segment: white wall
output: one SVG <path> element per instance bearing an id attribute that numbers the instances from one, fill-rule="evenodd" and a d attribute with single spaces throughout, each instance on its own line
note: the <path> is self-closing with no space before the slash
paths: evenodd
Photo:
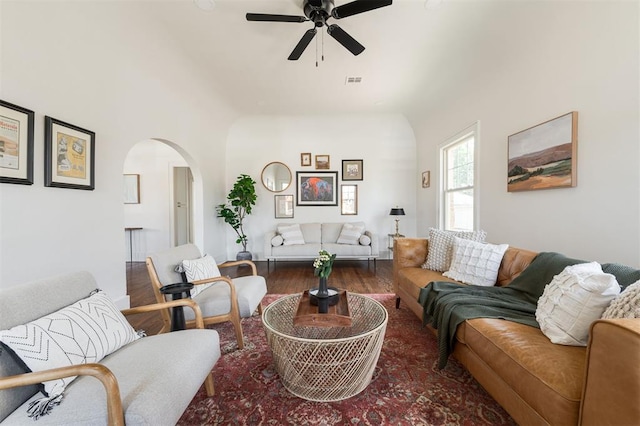
<path id="1" fill-rule="evenodd" d="M 638 2 L 513 2 L 502 2 L 487 21 L 482 23 L 488 30 L 473 61 L 469 78 L 460 80 L 458 88 L 435 94 L 440 100 L 438 110 L 427 110 L 410 117 L 418 142 L 419 170 L 432 170 L 432 186 L 429 190 L 418 189 L 418 233 L 425 236 L 429 226 L 435 226 L 438 182 L 438 145 L 474 121 L 480 119 L 480 226 L 488 232 L 488 240 L 539 251 L 558 251 L 570 256 L 604 262 L 615 261 L 638 267 L 640 263 L 640 174 L 639 93 Z M 507 193 L 507 136 L 573 110 L 579 112 L 578 151 L 578 186 L 574 188 Z M 455 58 L 441 64 L 444 70 L 466 63 Z"/>
<path id="2" fill-rule="evenodd" d="M 218 101 L 205 78 L 160 27 L 147 21 L 142 2 L 14 2 L 2 1 L 0 98 L 35 111 L 35 184 L 31 186 L 0 184 L 0 288 L 12 286 L 34 279 L 84 269 L 94 274 L 100 286 L 122 305 L 127 305 L 126 288 L 124 214 L 122 199 L 122 174 L 126 154 L 135 143 L 152 138 L 163 139 L 178 145 L 191 168 L 199 171 L 200 217 L 203 250 L 213 252 L 224 230 L 215 217 L 214 205 L 224 199 L 224 155 L 227 130 L 235 117 L 234 112 Z M 96 131 L 96 190 L 88 191 L 44 187 L 43 163 L 44 114 Z"/>
<path id="3" fill-rule="evenodd" d="M 171 247 L 172 215 L 171 192 L 173 188 L 173 167 L 187 167 L 187 162 L 178 152 L 171 147 L 159 141 L 150 140 L 137 143 L 129 152 L 125 161 L 123 174 L 140 174 L 140 204 L 124 204 L 124 221 L 125 227 L 142 227 L 142 230 L 133 231 L 131 238 L 133 261 L 144 261 L 148 255 Z M 125 242 L 126 260 L 130 259 L 130 241 L 128 237 Z"/>
<path id="4" fill-rule="evenodd" d="M 379 235 L 381 251 L 386 248 L 387 234 L 394 229 L 395 223 L 389 215 L 390 208 L 398 205 L 404 208 L 407 215 L 400 220 L 401 233 L 414 236 L 416 212 L 415 189 L 417 184 L 414 134 L 406 119 L 398 114 L 365 114 L 360 115 L 320 116 L 254 116 L 238 119 L 233 125 L 229 133 L 227 153 L 227 185 L 229 190 L 240 173 L 250 174 L 257 182 L 257 204 L 247 222 L 246 231 L 249 238 L 249 250 L 258 258 L 263 258 L 263 236 L 266 231 L 275 229 L 276 223 L 287 223 L 364 221 L 369 229 Z M 315 171 L 315 160 L 311 167 L 301 167 L 300 156 L 304 152 L 311 152 L 312 156 L 325 154 L 330 156 L 330 171 L 339 171 L 339 183 L 358 184 L 358 215 L 341 215 L 339 206 L 294 206 L 294 219 L 274 219 L 274 193 L 267 191 L 260 181 L 260 174 L 264 166 L 273 161 L 283 162 L 291 169 L 294 182 L 283 194 L 295 194 L 296 171 Z M 342 181 L 342 159 L 364 159 L 363 181 Z M 227 225 L 228 258 L 234 258 L 239 246 L 234 243 L 236 234 Z"/>

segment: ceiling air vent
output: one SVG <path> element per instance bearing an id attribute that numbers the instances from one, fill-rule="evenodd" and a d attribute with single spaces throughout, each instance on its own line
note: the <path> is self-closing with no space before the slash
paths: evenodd
<path id="1" fill-rule="evenodd" d="M 345 85 L 361 83 L 362 81 L 362 77 L 346 77 L 345 81 Z"/>

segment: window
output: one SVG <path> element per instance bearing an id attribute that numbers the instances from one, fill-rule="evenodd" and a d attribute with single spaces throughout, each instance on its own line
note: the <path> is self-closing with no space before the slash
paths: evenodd
<path id="1" fill-rule="evenodd" d="M 476 161 L 478 130 L 478 122 L 450 139 L 441 146 L 440 153 L 440 167 L 441 183 L 439 212 L 441 229 L 450 230 L 466 230 L 471 231 L 476 228 L 477 220 L 476 174 L 477 170 Z"/>

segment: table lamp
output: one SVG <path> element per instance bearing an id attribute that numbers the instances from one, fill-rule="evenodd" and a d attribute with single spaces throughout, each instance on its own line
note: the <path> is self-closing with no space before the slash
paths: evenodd
<path id="1" fill-rule="evenodd" d="M 395 235 L 396 237 L 400 235 L 399 232 L 399 219 L 397 216 L 401 216 L 405 215 L 404 209 L 396 206 L 396 207 L 391 209 L 390 211 L 390 215 L 392 216 L 396 216 L 395 220 L 396 224 L 395 225 Z"/>

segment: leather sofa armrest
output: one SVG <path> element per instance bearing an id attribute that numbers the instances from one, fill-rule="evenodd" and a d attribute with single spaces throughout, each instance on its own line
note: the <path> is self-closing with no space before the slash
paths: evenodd
<path id="1" fill-rule="evenodd" d="M 587 349 L 586 371 L 580 413 L 580 425 L 588 426 L 605 425 L 626 425 L 637 424 L 640 418 L 640 351 L 640 319 L 614 319 L 596 321 L 591 325 L 589 341 Z"/>
<path id="2" fill-rule="evenodd" d="M 269 231 L 265 233 L 264 242 L 263 249 L 264 247 L 264 255 L 266 259 L 272 255 L 272 247 L 271 242 L 272 238 L 276 236 L 276 231 Z"/>
<path id="3" fill-rule="evenodd" d="M 428 249 L 428 240 L 425 238 L 394 238 L 393 261 L 393 279 L 394 287 L 397 292 L 397 275 L 400 269 L 410 267 L 420 267 L 426 260 Z"/>

